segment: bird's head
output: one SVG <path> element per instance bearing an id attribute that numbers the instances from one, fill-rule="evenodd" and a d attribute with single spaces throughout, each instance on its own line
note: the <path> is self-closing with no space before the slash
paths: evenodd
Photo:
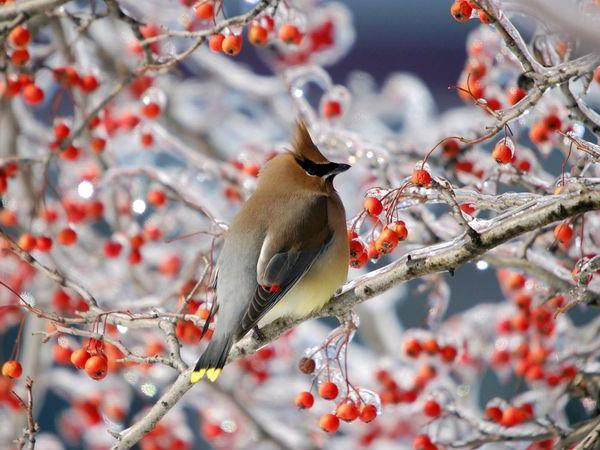
<path id="1" fill-rule="evenodd" d="M 347 164 L 331 162 L 319 150 L 312 140 L 304 122 L 299 120 L 294 136 L 292 152 L 296 161 L 309 176 L 318 177 L 324 179 L 331 179 L 336 175 L 349 169 L 351 166 Z"/>

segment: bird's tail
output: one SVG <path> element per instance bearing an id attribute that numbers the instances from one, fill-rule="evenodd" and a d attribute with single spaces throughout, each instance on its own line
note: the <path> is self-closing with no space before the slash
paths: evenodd
<path id="1" fill-rule="evenodd" d="M 190 378 L 191 383 L 196 383 L 206 375 L 209 380 L 213 382 L 219 377 L 225 364 L 233 342 L 232 336 L 214 336 L 213 340 L 211 340 L 206 349 L 197 362 Z"/>

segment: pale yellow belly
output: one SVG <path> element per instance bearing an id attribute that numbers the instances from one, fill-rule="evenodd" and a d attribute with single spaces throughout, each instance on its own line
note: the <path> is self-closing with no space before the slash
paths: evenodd
<path id="1" fill-rule="evenodd" d="M 328 253 L 324 255 L 313 265 L 309 272 L 257 323 L 260 328 L 280 317 L 286 316 L 296 318 L 303 317 L 320 308 L 325 304 L 342 284 L 346 281 L 348 268 L 347 257 L 332 247 Z"/>

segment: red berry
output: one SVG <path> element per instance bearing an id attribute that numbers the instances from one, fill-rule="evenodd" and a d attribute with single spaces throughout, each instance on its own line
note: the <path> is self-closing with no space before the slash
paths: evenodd
<path id="1" fill-rule="evenodd" d="M 341 104 L 337 101 L 333 100 L 328 100 L 323 103 L 322 109 L 322 113 L 324 117 L 329 119 L 340 116 L 342 112 Z"/>
<path id="2" fill-rule="evenodd" d="M 504 140 L 498 142 L 495 147 L 492 153 L 493 159 L 499 164 L 506 164 L 510 163 L 513 157 L 513 151 L 511 147 L 506 144 Z"/>
<path id="3" fill-rule="evenodd" d="M 430 417 L 438 417 L 441 413 L 441 407 L 439 403 L 437 401 L 433 400 L 429 400 L 424 403 L 423 409 L 423 413 L 427 416 Z"/>
<path id="4" fill-rule="evenodd" d="M 440 355 L 443 361 L 447 363 L 452 363 L 455 359 L 457 355 L 457 350 L 454 346 L 448 345 L 446 345 L 440 349 Z"/>
<path id="5" fill-rule="evenodd" d="M 25 48 L 18 48 L 14 50 L 13 51 L 11 55 L 11 60 L 13 64 L 19 66 L 25 64 L 30 59 L 30 55 L 27 49 Z"/>
<path id="6" fill-rule="evenodd" d="M 68 137 L 70 133 L 70 129 L 65 123 L 61 122 L 58 122 L 54 127 L 53 131 L 55 136 L 58 141 L 62 140 Z"/>
<path id="7" fill-rule="evenodd" d="M 414 358 L 418 357 L 422 350 L 423 350 L 421 345 L 419 341 L 414 338 L 412 338 L 405 341 L 404 340 L 403 346 L 404 352 L 409 356 Z"/>
<path id="8" fill-rule="evenodd" d="M 299 44 L 302 39 L 302 35 L 297 27 L 291 24 L 284 24 L 279 30 L 278 35 L 281 40 L 288 44 Z"/>
<path id="9" fill-rule="evenodd" d="M 380 200 L 374 197 L 367 197 L 365 200 L 363 205 L 365 210 L 371 215 L 374 216 L 378 216 L 383 210 L 383 206 Z"/>
<path id="10" fill-rule="evenodd" d="M 224 35 L 219 33 L 214 35 L 210 37 L 209 42 L 209 47 L 212 51 L 216 53 L 220 53 L 222 51 L 223 43 L 225 37 Z"/>
<path id="11" fill-rule="evenodd" d="M 195 6 L 194 10 L 196 17 L 201 20 L 212 20 L 214 16 L 214 5 L 210 2 L 205 2 Z"/>
<path id="12" fill-rule="evenodd" d="M 387 227 L 382 230 L 375 244 L 378 252 L 382 254 L 387 254 L 392 252 L 396 247 L 399 241 L 399 238 L 396 232 Z"/>
<path id="13" fill-rule="evenodd" d="M 481 10 L 480 10 L 478 14 L 479 19 L 482 24 L 490 24 L 494 22 L 494 19 L 488 15 L 485 11 Z"/>
<path id="14" fill-rule="evenodd" d="M 530 140 L 535 144 L 539 144 L 548 141 L 549 137 L 549 130 L 546 125 L 542 122 L 536 124 L 530 129 L 529 136 Z"/>
<path id="15" fill-rule="evenodd" d="M 155 118 L 159 116 L 161 112 L 161 108 L 158 104 L 154 102 L 149 102 L 151 103 L 144 104 L 141 109 L 141 114 L 145 116 L 147 118 Z"/>
<path id="16" fill-rule="evenodd" d="M 153 190 L 148 192 L 147 198 L 148 202 L 155 206 L 155 207 L 159 207 L 164 206 L 167 200 L 166 194 L 162 191 L 158 190 Z"/>
<path id="17" fill-rule="evenodd" d="M 513 406 L 509 406 L 504 410 L 500 424 L 505 427 L 511 427 L 516 425 L 521 422 L 522 414 L 518 407 Z"/>
<path id="18" fill-rule="evenodd" d="M 320 384 L 318 388 L 319 395 L 326 400 L 330 400 L 335 399 L 338 395 L 339 391 L 337 386 L 334 382 L 327 381 Z"/>
<path id="19" fill-rule="evenodd" d="M 72 352 L 70 358 L 72 364 L 79 369 L 83 369 L 86 363 L 91 356 L 87 349 L 81 348 Z"/>
<path id="20" fill-rule="evenodd" d="M 336 410 L 336 415 L 338 418 L 347 422 L 351 422 L 355 420 L 360 416 L 360 412 L 356 405 L 352 402 L 349 401 L 339 404 Z"/>
<path id="21" fill-rule="evenodd" d="M 456 0 L 451 7 L 450 12 L 454 19 L 460 22 L 465 22 L 469 20 L 471 16 L 473 8 L 469 2 L 465 0 Z"/>
<path id="22" fill-rule="evenodd" d="M 378 413 L 377 414 L 377 409 L 374 405 L 370 404 L 366 404 L 361 408 L 360 415 L 360 420 L 363 422 L 367 423 L 372 421 L 377 417 Z"/>
<path id="23" fill-rule="evenodd" d="M 40 236 L 36 238 L 36 248 L 38 251 L 45 252 L 49 251 L 52 247 L 52 243 L 53 243 L 51 238 L 47 236 Z"/>
<path id="24" fill-rule="evenodd" d="M 219 424 L 212 423 L 208 422 L 203 422 L 202 427 L 202 433 L 203 437 L 209 441 L 214 439 L 220 435 L 221 435 L 223 431 Z"/>
<path id="25" fill-rule="evenodd" d="M 494 422 L 498 423 L 502 420 L 503 414 L 502 410 L 499 407 L 495 406 L 490 406 L 485 409 L 484 415 L 486 419 Z"/>
<path id="26" fill-rule="evenodd" d="M 551 114 L 551 115 L 546 116 L 543 121 L 544 124 L 548 130 L 553 131 L 560 129 L 562 123 L 560 118 L 556 115 L 555 114 Z"/>
<path id="27" fill-rule="evenodd" d="M 31 34 L 29 30 L 23 26 L 19 25 L 12 30 L 9 34 L 8 38 L 11 44 L 18 47 L 22 47 L 27 45 L 30 41 L 31 37 Z"/>
<path id="28" fill-rule="evenodd" d="M 320 428 L 329 433 L 333 433 L 337 431 L 339 427 L 340 423 L 338 417 L 330 413 L 327 413 L 320 417 L 319 424 Z"/>
<path id="29" fill-rule="evenodd" d="M 566 223 L 561 223 L 555 227 L 554 231 L 554 235 L 556 240 L 564 244 L 569 243 L 572 238 L 573 234 L 573 230 L 572 226 Z"/>
<path id="30" fill-rule="evenodd" d="M 104 149 L 106 145 L 106 140 L 100 137 L 93 137 L 90 142 L 90 146 L 92 151 L 97 154 L 101 153 Z"/>
<path id="31" fill-rule="evenodd" d="M 94 91 L 98 88 L 99 84 L 97 79 L 94 75 L 88 74 L 89 75 L 84 75 L 81 79 L 80 86 L 83 91 L 89 93 Z"/>
<path id="32" fill-rule="evenodd" d="M 29 84 L 23 88 L 22 93 L 24 100 L 28 103 L 32 105 L 38 104 L 43 101 L 44 97 L 44 91 L 35 84 Z"/>
<path id="33" fill-rule="evenodd" d="M 508 102 L 510 105 L 514 105 L 517 103 L 526 96 L 526 91 L 521 88 L 517 87 L 511 87 L 508 92 L 507 98 Z"/>
<path id="34" fill-rule="evenodd" d="M 426 435 L 422 434 L 417 436 L 413 439 L 412 446 L 413 450 L 429 450 L 429 448 L 432 444 L 431 439 Z"/>
<path id="35" fill-rule="evenodd" d="M 118 257 L 122 249 L 122 245 L 119 243 L 115 241 L 110 240 L 105 242 L 104 247 L 104 255 L 109 258 L 114 258 Z"/>
<path id="36" fill-rule="evenodd" d="M 460 145 L 458 141 L 454 139 L 448 139 L 446 140 L 445 140 L 442 146 L 444 156 L 449 157 L 454 157 L 458 155 L 460 151 Z"/>
<path id="37" fill-rule="evenodd" d="M 417 186 L 424 187 L 428 187 L 431 183 L 431 176 L 427 170 L 423 169 L 416 169 L 413 173 L 411 179 L 412 183 Z"/>
<path id="38" fill-rule="evenodd" d="M 61 230 L 57 236 L 57 241 L 62 245 L 68 246 L 74 244 L 77 240 L 77 234 L 73 229 L 69 228 L 64 228 L 66 229 Z"/>
<path id="39" fill-rule="evenodd" d="M 242 46 L 242 35 L 233 35 L 233 34 L 224 38 L 222 45 L 222 51 L 227 54 L 233 56 L 239 54 L 241 50 Z"/>
<path id="40" fill-rule="evenodd" d="M 422 347 L 424 351 L 431 355 L 438 353 L 440 349 L 438 342 L 434 339 L 433 338 L 427 340 L 422 343 Z"/>
<path id="41" fill-rule="evenodd" d="M 86 372 L 89 376 L 95 380 L 101 380 L 107 375 L 108 371 L 108 367 L 107 358 L 103 355 L 94 355 L 89 358 L 86 362 L 84 367 Z"/>
<path id="42" fill-rule="evenodd" d="M 253 25 L 250 29 L 248 33 L 248 41 L 254 45 L 262 46 L 266 44 L 268 40 L 268 33 L 267 29 L 259 25 Z"/>
<path id="43" fill-rule="evenodd" d="M 2 375 L 10 378 L 15 379 L 19 378 L 22 374 L 22 366 L 18 361 L 14 360 L 7 360 L 2 366 Z"/>
<path id="44" fill-rule="evenodd" d="M 20 236 L 20 237 L 18 241 L 18 245 L 24 250 L 28 252 L 33 250 L 36 248 L 37 242 L 36 238 L 30 233 L 25 233 Z"/>
<path id="45" fill-rule="evenodd" d="M 296 396 L 295 402 L 296 406 L 302 409 L 308 409 L 312 407 L 314 403 L 314 398 L 312 394 L 309 392 L 305 391 L 300 393 Z"/>

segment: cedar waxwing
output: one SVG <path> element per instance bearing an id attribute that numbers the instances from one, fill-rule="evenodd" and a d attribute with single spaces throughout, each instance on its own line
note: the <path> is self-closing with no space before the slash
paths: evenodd
<path id="1" fill-rule="evenodd" d="M 191 383 L 199 381 L 205 374 L 210 381 L 215 381 L 225 365 L 231 346 L 253 329 L 257 330 L 281 316 L 302 317 L 323 306 L 346 280 L 348 270 L 349 250 L 344 206 L 333 186 L 334 176 L 347 170 L 349 165 L 330 162 L 326 159 L 313 142 L 304 124 L 300 121 L 295 134 L 292 151 L 276 156 L 261 168 L 256 191 L 241 208 L 225 236 L 223 247 L 216 265 L 216 301 L 211 312 L 211 317 L 218 311 L 218 318 L 212 339 L 199 359 L 191 376 Z M 204 328 L 204 333 L 210 321 L 210 316 Z"/>

